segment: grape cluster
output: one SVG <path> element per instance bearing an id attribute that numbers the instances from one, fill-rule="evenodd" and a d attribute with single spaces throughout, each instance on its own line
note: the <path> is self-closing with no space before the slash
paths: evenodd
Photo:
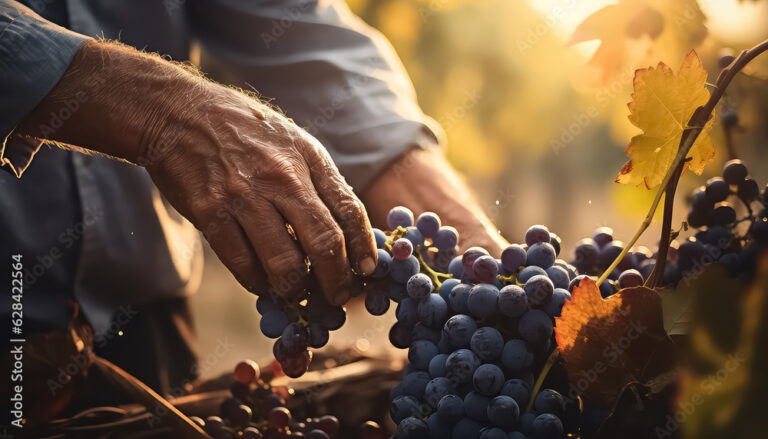
<path id="1" fill-rule="evenodd" d="M 273 354 L 287 376 L 297 378 L 304 374 L 308 369 L 312 359 L 312 353 L 308 348 L 320 348 L 327 344 L 329 337 L 329 332 L 339 329 L 344 323 L 346 319 L 346 311 L 344 307 L 330 304 L 322 294 L 305 291 L 303 296 L 295 302 L 288 302 L 274 294 L 264 294 L 259 297 L 256 304 L 258 311 L 261 315 L 260 326 L 262 333 L 268 337 L 277 339 L 273 346 Z"/>
<path id="2" fill-rule="evenodd" d="M 585 238 L 577 242 L 571 264 L 580 274 L 574 278 L 569 287 L 569 291 L 584 277 L 589 276 L 596 280 L 598 276 L 602 275 L 619 256 L 626 247 L 622 241 L 613 239 L 613 230 L 609 227 L 598 227 L 591 238 Z M 651 273 L 655 263 L 654 254 L 646 246 L 639 246 L 629 251 L 619 262 L 617 266 L 600 286 L 601 295 L 605 298 L 615 294 L 618 290 L 642 285 Z"/>
<path id="3" fill-rule="evenodd" d="M 575 267 L 559 259 L 560 239 L 543 226 L 533 226 L 527 231 L 524 244 L 511 244 L 497 260 L 480 247 L 471 247 L 460 255 L 455 254 L 459 236 L 454 228 L 441 225 L 438 215 L 428 212 L 415 217 L 407 208 L 397 207 L 388 214 L 388 225 L 393 231 L 390 235 L 375 229 L 379 256 L 376 270 L 365 287 L 367 311 L 377 315 L 385 312 L 390 300 L 397 303 L 396 322 L 390 332 L 390 341 L 396 347 L 408 350 L 408 363 L 401 381 L 391 391 L 391 417 L 397 425 L 396 439 L 426 438 L 487 439 L 527 438 L 550 439 L 563 437 L 568 426 L 563 422 L 568 403 L 556 389 L 543 389 L 534 394 L 534 379 L 554 348 L 553 323 L 566 300 L 570 300 L 569 286 L 577 274 Z"/>
<path id="4" fill-rule="evenodd" d="M 699 270 L 708 264 L 714 262 L 720 262 L 732 276 L 748 278 L 752 275 L 757 257 L 768 249 L 768 185 L 761 191 L 756 180 L 749 176 L 748 169 L 741 160 L 735 159 L 729 161 L 724 165 L 721 176 L 709 179 L 705 185 L 694 190 L 687 219 L 687 224 L 698 231 L 680 245 L 672 262 L 680 277 Z"/>
<path id="5" fill-rule="evenodd" d="M 318 418 L 312 418 L 302 421 L 294 420 L 290 411 L 286 407 L 286 400 L 268 384 L 261 380 L 259 367 L 254 361 L 246 360 L 237 364 L 234 370 L 234 380 L 230 387 L 231 397 L 226 398 L 220 405 L 220 416 L 209 416 L 205 420 L 194 416 L 190 418 L 195 422 L 208 434 L 215 439 L 287 439 L 291 438 L 324 439 L 334 438 L 339 429 L 338 419 L 332 416 L 325 416 Z"/>

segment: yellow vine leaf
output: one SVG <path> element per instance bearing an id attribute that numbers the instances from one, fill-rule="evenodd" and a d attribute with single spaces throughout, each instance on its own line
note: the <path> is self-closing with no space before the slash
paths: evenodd
<path id="1" fill-rule="evenodd" d="M 632 138 L 625 152 L 631 158 L 624 166 L 617 177 L 617 182 L 635 185 L 643 184 L 649 189 L 658 186 L 663 180 L 676 155 L 684 129 L 695 110 L 706 103 L 711 95 L 706 88 L 707 73 L 695 51 L 690 51 L 676 73 L 662 62 L 655 66 L 635 71 L 633 100 L 628 105 L 630 111 L 629 120 L 644 132 Z M 689 152 L 686 167 L 700 176 L 705 166 L 715 157 L 715 150 L 709 133 L 714 120 L 714 113 L 699 135 Z"/>

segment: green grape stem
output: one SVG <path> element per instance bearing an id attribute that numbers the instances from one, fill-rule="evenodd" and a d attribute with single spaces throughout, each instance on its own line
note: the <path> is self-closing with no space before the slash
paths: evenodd
<path id="1" fill-rule="evenodd" d="M 548 358 L 545 364 L 539 374 L 532 390 L 530 399 L 525 409 L 525 413 L 529 413 L 532 409 L 535 397 L 541 389 L 544 381 L 549 372 L 559 358 L 559 351 L 555 348 Z"/>

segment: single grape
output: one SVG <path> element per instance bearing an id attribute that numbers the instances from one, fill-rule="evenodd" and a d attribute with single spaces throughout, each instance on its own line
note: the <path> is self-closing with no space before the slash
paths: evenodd
<path id="1" fill-rule="evenodd" d="M 224 426 L 224 422 L 221 417 L 217 416 L 210 416 L 205 419 L 205 425 L 204 429 L 207 434 L 213 435 L 222 430 Z"/>
<path id="2" fill-rule="evenodd" d="M 270 338 L 279 338 L 289 323 L 288 317 L 284 312 L 276 310 L 271 310 L 263 313 L 260 323 L 260 331 L 266 336 Z"/>
<path id="3" fill-rule="evenodd" d="M 427 340 L 415 340 L 410 346 L 408 354 L 408 358 L 411 365 L 416 368 L 422 370 L 427 370 L 430 360 L 438 354 L 438 349 L 435 344 Z"/>
<path id="4" fill-rule="evenodd" d="M 708 200 L 712 203 L 717 203 L 725 200 L 731 192 L 729 184 L 719 177 L 713 177 L 707 180 L 706 189 L 706 193 Z"/>
<path id="5" fill-rule="evenodd" d="M 402 420 L 397 426 L 397 432 L 395 437 L 398 439 L 423 439 L 427 437 L 429 432 L 426 423 L 419 418 L 413 417 L 409 417 Z"/>
<path id="6" fill-rule="evenodd" d="M 444 422 L 453 424 L 460 420 L 464 415 L 463 398 L 453 394 L 448 394 L 440 399 L 437 405 L 437 413 Z"/>
<path id="7" fill-rule="evenodd" d="M 563 435 L 563 426 L 561 420 L 557 417 L 551 414 L 545 413 L 536 417 L 532 425 L 532 431 L 534 439 L 560 439 Z"/>
<path id="8" fill-rule="evenodd" d="M 603 298 L 607 298 L 611 296 L 617 292 L 618 291 L 616 287 L 613 282 L 609 281 L 604 281 L 606 282 L 601 283 L 599 287 L 599 290 Z"/>
<path id="9" fill-rule="evenodd" d="M 585 238 L 578 242 L 574 251 L 574 261 L 573 263 L 580 272 L 590 271 L 595 266 L 599 263 L 599 250 L 597 245 L 593 239 Z"/>
<path id="10" fill-rule="evenodd" d="M 614 232 L 612 228 L 605 226 L 597 228 L 595 231 L 592 238 L 594 242 L 599 248 L 603 247 L 612 241 Z"/>
<path id="11" fill-rule="evenodd" d="M 565 401 L 562 395 L 558 392 L 552 389 L 543 389 L 535 397 L 533 406 L 537 413 L 549 413 L 559 417 L 563 416 L 565 412 Z"/>
<path id="12" fill-rule="evenodd" d="M 526 312 L 520 319 L 518 326 L 518 330 L 521 337 L 526 341 L 532 344 L 541 346 L 546 344 L 552 335 L 553 329 L 553 325 L 550 317 L 543 310 L 533 309 Z"/>
<path id="13" fill-rule="evenodd" d="M 730 185 L 739 185 L 747 177 L 748 173 L 747 167 L 743 163 L 740 159 L 732 159 L 725 163 L 722 173 L 723 180 Z"/>
<path id="14" fill-rule="evenodd" d="M 518 277 L 518 282 L 524 284 L 530 279 L 536 275 L 540 275 L 547 276 L 546 272 L 543 268 L 536 266 L 528 266 L 521 271 Z"/>
<path id="15" fill-rule="evenodd" d="M 384 294 L 377 292 L 375 293 L 371 292 L 366 294 L 365 301 L 365 308 L 371 315 L 378 316 L 382 315 L 386 313 L 390 306 L 390 299 L 388 294 Z"/>
<path id="16" fill-rule="evenodd" d="M 418 303 L 418 307 L 417 311 L 419 321 L 428 327 L 437 328 L 442 328 L 448 316 L 448 305 L 442 297 L 436 294 L 430 294 L 426 299 Z"/>
<path id="17" fill-rule="evenodd" d="M 503 268 L 510 273 L 514 273 L 518 271 L 520 267 L 526 265 L 527 252 L 523 246 L 518 244 L 511 244 L 502 251 L 501 258 Z"/>
<path id="18" fill-rule="evenodd" d="M 523 287 L 529 303 L 531 307 L 542 307 L 548 303 L 552 296 L 555 287 L 551 280 L 545 275 L 536 275 L 528 280 Z"/>
<path id="19" fill-rule="evenodd" d="M 428 368 L 428 372 L 432 378 L 440 377 L 444 377 L 446 370 L 446 361 L 449 356 L 445 353 L 440 353 L 433 357 L 429 364 Z"/>
<path id="20" fill-rule="evenodd" d="M 496 277 L 498 274 L 498 266 L 495 259 L 488 255 L 484 255 L 477 258 L 474 262 L 472 267 L 473 277 L 475 279 L 479 282 L 492 284 L 496 281 Z"/>
<path id="21" fill-rule="evenodd" d="M 392 254 L 393 258 L 397 260 L 404 261 L 408 259 L 413 253 L 413 245 L 411 241 L 405 238 L 398 238 L 392 245 Z"/>
<path id="22" fill-rule="evenodd" d="M 267 418 L 269 426 L 273 428 L 279 428 L 279 429 L 287 427 L 290 423 L 292 418 L 291 413 L 287 408 L 283 407 L 275 407 L 270 410 Z"/>
<path id="23" fill-rule="evenodd" d="M 498 304 L 499 311 L 508 317 L 517 318 L 524 314 L 529 308 L 527 296 L 523 288 L 516 285 L 507 285 L 502 288 L 499 293 Z"/>
<path id="24" fill-rule="evenodd" d="M 405 260 L 393 259 L 393 260 L 390 266 L 390 277 L 396 282 L 404 284 L 414 275 L 418 273 L 420 269 L 420 265 L 418 259 L 412 255 Z"/>
<path id="25" fill-rule="evenodd" d="M 734 209 L 730 203 L 726 202 L 722 202 L 717 204 L 711 218 L 711 225 L 719 225 L 723 226 L 728 225 L 736 221 L 736 213 Z"/>
<path id="26" fill-rule="evenodd" d="M 526 231 L 525 238 L 525 242 L 529 247 L 535 243 L 543 242 L 544 243 L 550 243 L 550 233 L 547 227 L 542 225 L 533 225 Z"/>
<path id="27" fill-rule="evenodd" d="M 572 279 L 569 285 L 568 290 L 572 293 L 575 287 L 580 285 L 581 281 L 585 278 L 589 277 L 588 275 L 582 274 L 583 275 L 579 275 Z"/>
<path id="28" fill-rule="evenodd" d="M 477 355 L 479 359 L 485 362 L 492 362 L 498 359 L 500 356 L 504 347 L 504 339 L 499 331 L 492 327 L 487 326 L 477 329 L 473 334 L 470 341 L 470 349 Z"/>
<path id="29" fill-rule="evenodd" d="M 262 439 L 263 437 L 262 433 L 256 428 L 254 427 L 248 427 L 243 430 L 243 433 L 241 437 L 243 439 Z"/>
<path id="30" fill-rule="evenodd" d="M 272 294 L 263 294 L 258 297 L 256 304 L 257 311 L 262 315 L 270 311 L 275 311 L 282 312 L 280 304 L 278 303 L 276 299 L 273 299 Z"/>
<path id="31" fill-rule="evenodd" d="M 453 311 L 460 314 L 465 314 L 469 312 L 467 304 L 472 285 L 464 283 L 460 283 L 453 288 L 449 294 L 449 298 L 448 303 Z"/>
<path id="32" fill-rule="evenodd" d="M 644 283 L 644 279 L 642 275 L 638 270 L 634 269 L 630 269 L 622 272 L 618 280 L 620 288 L 628 288 L 640 286 Z"/>
<path id="33" fill-rule="evenodd" d="M 446 377 L 451 381 L 452 385 L 456 388 L 462 384 L 471 382 L 475 370 L 480 365 L 480 361 L 474 353 L 467 349 L 458 349 L 449 355 L 446 361 Z"/>
<path id="34" fill-rule="evenodd" d="M 260 375 L 260 369 L 257 363 L 251 360 L 245 360 L 238 363 L 235 368 L 233 376 L 235 380 L 241 383 L 248 384 L 252 383 L 259 379 Z"/>
<path id="35" fill-rule="evenodd" d="M 510 397 L 503 394 L 492 399 L 489 404 L 487 412 L 488 418 L 492 425 L 508 431 L 513 429 L 516 425 L 520 414 L 520 409 L 516 401 Z"/>
<path id="36" fill-rule="evenodd" d="M 488 423 L 487 409 L 490 402 L 490 398 L 479 393 L 472 391 L 467 394 L 464 399 L 464 410 L 467 416 L 472 419 L 479 422 L 484 423 Z"/>
<path id="37" fill-rule="evenodd" d="M 417 399 L 411 396 L 399 396 L 393 399 L 390 405 L 390 415 L 393 421 L 397 423 L 408 417 L 421 417 L 421 405 Z"/>
<path id="38" fill-rule="evenodd" d="M 457 230 L 453 227 L 449 226 L 443 226 L 439 228 L 437 235 L 434 239 L 434 246 L 440 251 L 445 251 L 454 250 L 458 244 L 459 239 L 459 235 Z"/>
<path id="39" fill-rule="evenodd" d="M 308 342 L 308 331 L 306 326 L 298 322 L 293 322 L 286 326 L 282 334 L 281 339 L 283 346 L 288 353 L 296 353 L 307 349 Z"/>
<path id="40" fill-rule="evenodd" d="M 556 288 L 560 288 L 567 289 L 570 282 L 570 278 L 568 273 L 566 269 L 560 266 L 554 265 L 546 269 L 546 273 Z"/>
<path id="41" fill-rule="evenodd" d="M 416 222 L 416 226 L 424 237 L 433 239 L 436 238 L 438 232 L 441 226 L 441 221 L 438 215 L 433 212 L 424 212 L 418 216 Z"/>
<path id="42" fill-rule="evenodd" d="M 743 200 L 750 202 L 758 198 L 760 193 L 758 184 L 753 178 L 747 178 L 738 184 L 737 195 Z"/>
<path id="43" fill-rule="evenodd" d="M 412 327 L 407 325 L 402 322 L 396 322 L 392 327 L 389 333 L 389 339 L 391 344 L 397 348 L 401 349 L 405 349 L 409 347 L 411 343 L 412 339 Z"/>
<path id="44" fill-rule="evenodd" d="M 388 213 L 387 218 L 387 225 L 390 230 L 394 230 L 398 227 L 406 228 L 412 226 L 414 219 L 413 214 L 411 210 L 405 207 L 401 206 L 393 207 Z"/>
<path id="45" fill-rule="evenodd" d="M 525 342 L 519 339 L 511 339 L 504 344 L 501 356 L 501 361 L 504 367 L 513 373 L 518 374 L 528 369 L 531 365 L 533 361 L 533 354 L 529 352 Z"/>
<path id="46" fill-rule="evenodd" d="M 406 286 L 409 296 L 415 300 L 420 301 L 426 299 L 434 290 L 433 283 L 427 275 L 423 273 L 417 273 L 408 279 Z"/>
<path id="47" fill-rule="evenodd" d="M 535 243 L 529 246 L 527 253 L 527 264 L 530 266 L 537 266 L 543 268 L 545 270 L 553 265 L 556 258 L 556 252 L 553 246 L 547 242 L 538 242 L 540 243 Z"/>
<path id="48" fill-rule="evenodd" d="M 473 386 L 476 392 L 486 396 L 492 396 L 496 395 L 504 384 L 504 373 L 499 367 L 493 364 L 481 364 L 475 371 L 473 375 Z"/>
<path id="49" fill-rule="evenodd" d="M 303 375 L 308 370 L 312 357 L 312 352 L 306 350 L 288 356 L 283 362 L 280 362 L 281 367 L 286 376 L 293 378 L 297 378 Z"/>
<path id="50" fill-rule="evenodd" d="M 487 318 L 495 315 L 498 309 L 498 301 L 499 291 L 494 285 L 481 283 L 474 286 L 470 291 L 467 303 L 467 307 L 471 315 L 477 318 Z"/>

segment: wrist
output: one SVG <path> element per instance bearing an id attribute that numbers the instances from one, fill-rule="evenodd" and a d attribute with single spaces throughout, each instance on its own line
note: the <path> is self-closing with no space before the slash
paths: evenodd
<path id="1" fill-rule="evenodd" d="M 196 101 L 192 95 L 200 94 L 204 80 L 198 76 L 155 55 L 143 53 L 117 43 L 88 41 L 78 51 L 57 85 L 19 125 L 16 130 L 21 134 L 75 146 L 137 163 L 146 161 L 152 146 L 166 136 L 165 131 L 172 127 L 177 133 L 183 118 L 189 114 Z M 59 124 L 48 123 L 52 115 L 58 115 Z"/>

